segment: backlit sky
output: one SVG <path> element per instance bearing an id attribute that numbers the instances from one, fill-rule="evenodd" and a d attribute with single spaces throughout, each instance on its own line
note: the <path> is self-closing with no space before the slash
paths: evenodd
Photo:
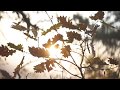
<path id="1" fill-rule="evenodd" d="M 28 45 L 30 46 L 34 46 L 36 47 L 38 42 L 36 42 L 33 40 L 28 40 L 28 42 L 27 43 L 25 37 L 23 33 L 17 30 L 12 29 L 11 26 L 14 23 L 12 22 L 17 22 L 20 20 L 16 17 L 18 16 L 14 13 L 14 15 L 11 11 L 7 11 L 7 12 L 8 13 L 3 15 L 3 19 L 0 22 L 0 44 L 5 44 L 6 46 L 8 42 L 11 42 L 17 44 L 23 44 L 24 48 L 26 48 L 27 51 L 27 47 Z M 47 22 L 46 20 L 50 20 L 49 19 L 47 15 L 44 11 L 40 11 L 40 13 L 38 14 L 34 13 L 31 11 L 25 11 L 25 13 L 29 13 L 30 14 L 31 22 L 32 24 L 36 24 L 38 21 L 38 24 L 37 24 L 40 28 L 47 29 L 52 25 L 51 22 Z M 0 64 L 1 64 L 0 67 L 1 68 L 8 71 L 12 76 L 13 74 L 13 72 L 16 66 L 17 65 L 19 64 L 23 56 L 19 51 L 18 52 L 13 55 L 14 56 L 9 56 L 4 63 L 4 59 Z M 49 16 L 53 18 L 53 20 L 52 18 L 54 25 L 57 22 L 56 17 L 57 16 L 67 16 L 71 18 L 73 17 L 73 14 L 77 14 L 78 13 L 84 17 L 88 18 L 90 16 L 95 14 L 97 12 L 95 11 L 48 11 Z M 40 61 L 41 60 L 37 60 L 39 59 L 28 54 L 24 54 L 26 55 L 24 62 L 25 63 L 30 62 L 28 61 L 32 61 L 35 62 L 28 66 L 25 67 L 28 68 L 29 68 L 30 72 L 33 72 L 33 66 L 30 66 L 33 65 L 35 65 L 39 63 Z M 28 77 L 31 78 L 49 78 L 49 75 L 43 73 L 41 74 L 32 74 Z M 47 38 L 43 37 L 40 37 L 40 40 L 39 40 L 41 44 L 47 42 L 48 38 L 51 38 L 51 35 L 53 35 L 53 33 L 51 34 L 49 34 Z M 76 59 L 80 56 L 73 54 L 75 59 Z M 69 68 L 66 63 L 62 63 L 68 68 Z M 41 34 L 42 33 L 37 34 L 40 36 Z M 25 25 L 24 23 L 21 25 Z M 77 73 L 74 71 L 73 71 L 73 72 Z M 46 22 L 41 22 L 44 21 Z M 67 73 L 66 76 L 67 78 Z M 57 70 L 59 70 L 58 68 Z M 57 73 L 59 73 L 58 71 Z M 26 72 L 25 74 L 27 74 Z M 23 78 L 25 78 L 24 76 Z"/>

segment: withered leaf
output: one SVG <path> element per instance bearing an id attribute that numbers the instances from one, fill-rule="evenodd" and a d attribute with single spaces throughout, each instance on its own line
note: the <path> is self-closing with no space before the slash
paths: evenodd
<path id="1" fill-rule="evenodd" d="M 52 46 L 52 41 L 50 39 L 47 41 L 48 42 L 42 45 L 46 48 L 50 48 L 51 44 Z"/>
<path id="2" fill-rule="evenodd" d="M 22 31 L 29 30 L 27 28 L 21 25 L 17 24 L 16 25 L 12 25 L 11 29 L 12 28 L 13 28 L 17 30 Z"/>
<path id="3" fill-rule="evenodd" d="M 57 44 L 53 47 L 58 48 L 59 46 L 59 44 Z"/>
<path id="4" fill-rule="evenodd" d="M 79 33 L 72 31 L 74 32 L 70 31 L 72 32 L 67 32 L 68 42 L 68 43 L 72 43 L 74 39 L 78 40 L 79 42 L 82 38 L 81 37 L 81 34 L 77 34 Z"/>
<path id="5" fill-rule="evenodd" d="M 49 57 L 49 53 L 48 50 L 43 49 L 45 48 L 41 48 L 29 47 L 29 51 L 33 56 L 40 57 Z"/>
<path id="6" fill-rule="evenodd" d="M 67 59 L 69 55 L 70 57 L 70 51 L 71 49 L 69 45 L 68 45 L 61 49 L 62 51 L 61 52 L 66 59 L 67 56 Z"/>
<path id="7" fill-rule="evenodd" d="M 67 19 L 69 20 L 66 20 L 67 17 L 61 16 L 59 17 L 57 17 L 58 23 L 59 21 L 62 25 L 62 27 L 65 27 L 71 29 L 78 29 L 79 31 L 79 27 L 72 24 L 71 20 Z"/>
<path id="8" fill-rule="evenodd" d="M 52 44 L 54 44 L 59 40 L 63 41 L 61 40 L 63 40 L 63 36 L 60 34 L 55 35 L 52 39 Z"/>
<path id="9" fill-rule="evenodd" d="M 44 72 L 45 69 L 46 71 L 45 64 L 44 62 L 42 63 L 35 66 L 34 66 L 33 70 L 34 69 L 36 73 L 41 72 L 39 73 Z"/>
<path id="10" fill-rule="evenodd" d="M 79 24 L 81 30 L 86 30 L 87 26 L 88 25 L 84 23 L 80 23 L 82 24 Z"/>
<path id="11" fill-rule="evenodd" d="M 66 17 L 62 16 L 58 17 L 57 18 L 58 22 L 62 23 L 66 23 L 67 21 L 66 22 L 67 15 Z"/>
<path id="12" fill-rule="evenodd" d="M 48 29 L 46 30 L 48 31 L 45 31 L 41 34 L 44 35 L 45 35 L 49 32 L 51 32 L 51 30 L 56 30 L 60 28 L 61 24 L 62 23 L 59 23 L 55 24 Z"/>
<path id="13" fill-rule="evenodd" d="M 2 56 L 6 56 L 7 58 L 10 54 L 11 55 L 17 51 L 15 50 L 11 50 L 13 49 L 9 50 L 7 46 L 2 45 L 1 47 L 0 45 L 0 55 Z"/>
<path id="14" fill-rule="evenodd" d="M 63 41 L 61 40 L 63 40 L 63 36 L 60 34 L 55 35 L 52 39 L 53 40 L 48 39 L 50 40 L 46 41 L 48 42 L 42 45 L 46 48 L 50 48 L 50 46 L 54 44 L 59 40 Z"/>
<path id="15" fill-rule="evenodd" d="M 27 33 L 24 33 L 26 36 L 32 39 L 37 40 L 36 38 Z"/>
<path id="16" fill-rule="evenodd" d="M 47 70 L 48 70 L 48 72 L 52 70 L 53 69 L 52 66 L 54 66 L 54 61 L 52 60 L 47 60 L 47 62 L 45 62 Z"/>
<path id="17" fill-rule="evenodd" d="M 40 73 L 45 71 L 46 70 L 49 72 L 50 71 L 54 68 L 51 67 L 54 67 L 54 60 L 47 60 L 47 61 L 42 63 L 35 66 L 34 67 L 35 72 L 38 73 L 39 72 Z"/>
<path id="18" fill-rule="evenodd" d="M 23 46 L 20 44 L 16 45 L 12 43 L 7 43 L 10 48 L 14 48 L 15 49 L 23 52 Z"/>
<path id="19" fill-rule="evenodd" d="M 36 30 L 33 26 L 31 30 L 35 38 L 36 38 L 38 34 L 37 29 Z"/>
<path id="20" fill-rule="evenodd" d="M 94 20 L 99 20 L 97 19 L 102 20 L 104 17 L 104 12 L 102 11 L 98 11 L 94 16 L 90 16 L 91 19 Z"/>

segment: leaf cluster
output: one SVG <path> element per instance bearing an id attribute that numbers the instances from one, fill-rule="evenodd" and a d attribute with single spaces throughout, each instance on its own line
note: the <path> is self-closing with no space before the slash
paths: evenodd
<path id="1" fill-rule="evenodd" d="M 50 60 L 45 61 L 47 62 L 42 62 L 42 63 L 35 66 L 34 67 L 35 72 L 38 73 L 39 72 L 40 73 L 45 71 L 46 69 L 48 72 L 52 70 L 54 66 L 54 60 L 50 59 Z"/>
<path id="2" fill-rule="evenodd" d="M 94 16 L 91 16 L 89 17 L 93 20 L 102 20 L 104 17 L 104 12 L 102 11 L 98 11 Z"/>
<path id="3" fill-rule="evenodd" d="M 49 53 L 48 50 L 46 50 L 43 48 L 30 47 L 29 46 L 29 51 L 33 56 L 40 57 L 49 57 Z"/>
<path id="4" fill-rule="evenodd" d="M 67 56 L 67 59 L 69 55 L 70 57 L 70 54 L 71 50 L 70 45 L 66 45 L 68 46 L 64 46 L 61 50 L 63 50 L 61 52 L 66 59 Z"/>
<path id="5" fill-rule="evenodd" d="M 0 55 L 2 56 L 6 56 L 7 58 L 10 54 L 11 55 L 16 52 L 16 50 L 8 49 L 8 47 L 3 45 L 1 46 L 0 47 Z"/>
<path id="6" fill-rule="evenodd" d="M 60 34 L 55 35 L 52 39 L 51 41 L 50 39 L 47 41 L 48 42 L 42 45 L 46 48 L 50 48 L 49 47 L 54 44 L 59 40 L 63 41 L 61 40 L 63 40 L 63 36 Z"/>
<path id="7" fill-rule="evenodd" d="M 20 44 L 16 45 L 12 43 L 8 42 L 10 43 L 7 43 L 9 47 L 14 49 L 17 50 L 24 52 L 23 51 L 23 46 Z"/>
<path id="8" fill-rule="evenodd" d="M 72 31 L 71 32 L 67 32 L 68 42 L 68 43 L 72 43 L 74 39 L 78 40 L 79 42 L 82 38 L 81 39 L 81 34 L 76 33 L 78 32 Z"/>
<path id="9" fill-rule="evenodd" d="M 63 25 L 61 26 L 66 28 L 73 29 L 78 29 L 79 31 L 79 27 L 72 24 L 71 20 L 67 19 L 69 20 L 65 19 L 68 17 L 61 16 L 59 17 L 57 17 L 58 22 L 59 22 Z"/>

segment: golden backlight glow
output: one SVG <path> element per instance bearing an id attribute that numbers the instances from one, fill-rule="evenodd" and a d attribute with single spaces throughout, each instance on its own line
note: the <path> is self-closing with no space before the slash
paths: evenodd
<path id="1" fill-rule="evenodd" d="M 60 51 L 59 53 L 60 49 L 58 48 L 56 48 L 53 44 L 48 50 L 50 54 L 50 58 L 56 58 L 60 57 Z"/>
<path id="2" fill-rule="evenodd" d="M 13 43 L 17 45 L 18 44 L 22 44 L 24 48 L 25 51 L 28 51 L 28 46 L 31 47 L 33 46 L 36 47 L 38 46 L 38 42 L 35 41 L 30 39 L 26 40 L 26 37 L 21 31 L 11 28 L 11 25 L 13 25 L 13 22 L 17 22 L 21 20 L 22 19 L 14 19 L 17 18 L 17 15 L 12 13 L 10 10 L 7 15 L 6 13 L 4 16 L 4 17 L 5 18 L 0 21 L 0 42 L 1 44 L 5 44 L 9 42 Z M 32 56 L 31 54 L 25 53 L 24 54 L 18 51 L 12 56 L 7 57 L 7 63 L 9 63 L 8 65 L 4 65 L 0 64 L 0 69 L 2 68 L 7 70 L 12 76 L 14 71 L 14 70 L 16 67 L 20 62 L 23 56 L 24 55 L 25 55 L 25 59 L 24 64 L 25 64 L 31 61 L 36 61 L 34 60 L 38 61 L 34 63 L 33 64 L 37 65 L 40 59 L 41 62 L 41 57 L 39 60 Z M 51 46 L 48 50 L 50 54 L 50 58 L 55 58 L 57 60 L 59 58 L 63 58 L 63 55 L 61 54 L 61 50 L 63 43 L 59 41 L 55 44 L 59 44 L 59 46 L 58 48 L 54 45 Z M 31 23 L 34 24 L 40 20 L 49 20 L 49 18 L 46 14 L 45 12 L 41 12 L 38 14 L 29 11 L 25 11 L 25 12 L 30 14 L 31 16 Z M 48 11 L 48 13 L 50 16 L 51 17 L 53 16 L 54 18 L 52 19 L 55 25 L 57 21 L 56 18 L 56 14 L 58 14 L 58 16 L 67 16 L 71 18 L 73 17 L 73 14 L 77 13 L 77 12 L 77 11 L 70 12 L 68 11 L 53 11 Z M 49 29 L 51 25 L 51 22 L 38 22 L 40 23 L 36 24 L 45 30 Z M 42 36 L 40 36 L 41 34 L 41 32 L 39 32 L 38 35 L 40 38 L 39 37 L 40 45 L 42 46 L 41 44 L 45 43 L 47 40 L 47 39 L 51 37 L 51 35 L 48 36 L 48 38 L 46 34 L 45 38 Z M 78 13 L 83 14 L 84 16 L 89 17 L 88 15 L 92 14 L 94 12 L 82 12 L 80 13 L 79 10 Z M 68 62 L 63 61 L 62 64 L 66 67 L 64 68 L 68 68 L 72 70 Z M 79 58 L 77 54 L 73 53 L 72 54 L 73 57 L 76 61 Z M 32 73 L 33 67 L 33 65 L 31 64 L 29 64 L 29 69 Z M 64 33 L 63 27 L 61 31 L 58 31 L 65 36 Z M 39 76 L 39 77 L 44 78 L 46 78 L 44 73 L 43 76 Z M 20 24 L 26 27 L 26 24 L 24 23 Z M 68 56 L 68 60 L 72 61 L 73 60 L 69 57 Z M 30 76 L 27 78 L 36 78 L 34 77 L 30 77 Z M 3 36 L 1 33 L 1 31 L 4 34 Z M 27 75 L 26 73 L 25 71 L 25 75 Z M 68 75 L 66 74 L 65 74 L 66 76 Z M 39 75 L 41 75 L 40 73 Z M 90 14 L 87 14 L 88 13 Z M 59 68 L 58 69 L 59 71 Z"/>

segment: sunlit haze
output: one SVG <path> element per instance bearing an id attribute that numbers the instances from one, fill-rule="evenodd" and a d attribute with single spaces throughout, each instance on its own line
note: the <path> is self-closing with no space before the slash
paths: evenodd
<path id="1" fill-rule="evenodd" d="M 38 73 L 34 73 L 33 66 L 36 65 L 41 62 L 45 60 L 40 58 L 34 57 L 30 54 L 28 50 L 28 46 L 33 47 L 31 46 L 38 47 L 44 47 L 41 45 L 45 43 L 49 40 L 48 39 L 54 38 L 52 37 L 57 34 L 57 33 L 53 31 L 45 36 L 41 36 L 41 34 L 42 30 L 39 30 L 38 35 L 39 40 L 39 44 L 38 46 L 38 41 L 35 41 L 28 38 L 21 32 L 10 27 L 16 22 L 18 22 L 21 20 L 19 19 L 18 19 L 16 14 L 11 12 L 12 11 L 5 11 L 8 13 L 4 13 L 3 18 L 0 22 L 0 43 L 6 45 L 7 45 L 8 42 L 15 43 L 16 45 L 18 44 L 22 44 L 24 48 L 24 51 L 26 51 L 24 54 L 19 51 L 18 51 L 14 54 L 13 55 L 6 58 L 6 61 L 3 60 L 3 63 L 0 64 L 0 68 L 3 69 L 4 69 L 10 73 L 12 76 L 14 71 L 14 70 L 17 65 L 19 64 L 22 59 L 23 55 L 25 55 L 25 58 L 24 65 L 29 62 L 33 62 L 24 68 L 29 71 L 23 71 L 24 75 L 23 79 L 30 71 L 30 76 L 29 74 L 28 78 L 50 78 L 48 74 L 48 72 L 43 73 L 39 74 Z M 50 20 L 49 19 L 48 15 L 43 11 L 39 11 L 39 12 L 37 15 L 35 12 L 31 11 L 25 11 L 26 15 L 28 12 L 30 15 L 31 22 L 32 24 L 36 24 L 41 28 L 39 29 L 47 30 L 52 24 Z M 70 18 L 71 19 L 73 19 L 73 14 L 79 14 L 83 16 L 85 18 L 89 18 L 89 16 L 93 15 L 97 12 L 95 11 L 48 11 L 49 16 L 52 18 L 53 24 L 56 24 L 57 22 L 56 16 L 66 16 Z M 60 47 L 62 47 L 63 42 L 58 41 L 55 45 L 50 46 L 50 48 L 48 48 L 48 50 L 50 54 L 50 58 L 61 58 L 62 56 L 61 52 Z M 69 63 L 67 62 L 63 61 L 65 62 L 60 62 L 68 69 L 70 69 L 70 71 L 76 74 L 80 74 L 79 73 L 76 69 L 71 67 L 71 64 L 67 64 Z M 80 61 L 77 59 L 80 58 L 81 58 L 79 54 L 73 52 L 71 53 L 74 59 L 76 60 L 77 64 L 80 64 Z M 50 74 L 54 73 L 54 74 L 59 72 L 60 74 L 60 79 L 61 77 L 61 73 L 62 69 L 61 69 L 57 66 L 55 67 L 53 71 L 50 72 Z M 66 35 L 64 31 L 65 31 L 69 30 L 65 28 L 59 28 L 61 29 L 57 31 L 65 36 L 64 38 L 66 38 Z M 69 74 L 65 72 L 64 74 L 66 78 L 70 78 L 70 76 Z M 94 48 L 98 48 L 102 45 L 99 41 L 97 46 Z M 68 59 L 72 62 L 73 62 L 71 58 L 72 57 L 67 57 L 69 58 L 64 58 L 68 60 Z M 71 45 L 71 47 L 73 50 L 75 46 L 77 49 L 77 46 L 73 45 Z M 22 22 L 21 25 L 25 26 L 26 28 L 26 24 Z M 104 46 L 103 48 L 99 50 L 104 50 Z M 59 75 L 56 77 L 59 78 Z M 93 23 L 95 22 L 91 22 L 89 23 Z M 57 43 L 57 47 L 55 46 Z M 76 52 L 78 51 L 76 50 L 75 50 Z M 102 52 L 101 53 L 102 55 Z M 34 74 L 31 74 L 32 73 Z"/>

